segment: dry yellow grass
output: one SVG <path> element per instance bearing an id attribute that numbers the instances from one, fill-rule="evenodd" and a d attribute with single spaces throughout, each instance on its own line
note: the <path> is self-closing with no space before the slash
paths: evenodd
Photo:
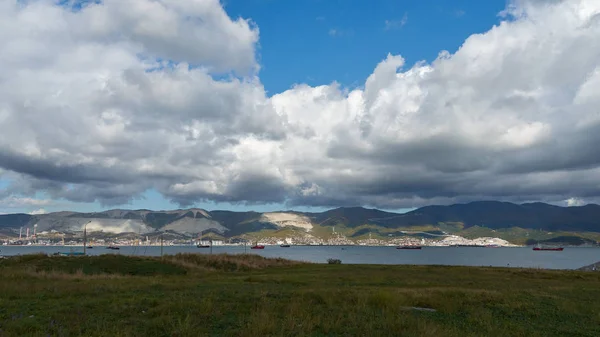
<path id="1" fill-rule="evenodd" d="M 73 272 L 69 272 L 54 270 L 47 271 L 45 270 L 37 270 L 33 268 L 27 268 L 21 272 L 25 275 L 37 278 L 47 279 L 62 280 L 72 280 L 95 279 L 109 279 L 124 278 L 128 276 L 118 274 L 110 274 L 106 273 L 94 274 L 86 274 L 82 269 L 78 269 Z"/>

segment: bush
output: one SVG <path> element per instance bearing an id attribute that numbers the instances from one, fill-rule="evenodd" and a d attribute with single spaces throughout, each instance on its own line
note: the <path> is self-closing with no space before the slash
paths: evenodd
<path id="1" fill-rule="evenodd" d="M 328 258 L 330 259 L 327 260 L 328 264 L 340 264 L 343 262 L 339 259 Z"/>

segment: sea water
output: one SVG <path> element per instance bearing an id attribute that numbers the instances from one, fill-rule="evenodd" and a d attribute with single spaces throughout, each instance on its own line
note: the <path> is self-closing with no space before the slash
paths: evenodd
<path id="1" fill-rule="evenodd" d="M 262 250 L 251 250 L 249 246 L 213 246 L 212 254 L 228 253 L 233 254 L 250 253 L 268 257 L 279 257 L 294 260 L 321 263 L 326 263 L 329 258 L 340 259 L 345 264 L 438 265 L 513 267 L 556 269 L 576 269 L 600 261 L 600 247 L 565 247 L 564 251 L 533 251 L 531 247 L 502 248 L 468 247 L 424 247 L 420 250 L 398 250 L 394 247 L 370 246 L 292 246 L 288 248 L 284 248 L 277 246 L 267 246 Z M 0 246 L 0 255 L 8 256 L 39 253 L 50 254 L 58 252 L 83 251 L 83 247 L 79 246 Z M 111 254 L 146 256 L 159 256 L 161 252 L 161 246 L 121 246 L 119 250 L 111 250 L 99 246 L 87 250 L 88 255 Z M 208 254 L 212 252 L 210 248 L 198 248 L 194 246 L 164 246 L 162 250 L 164 255 L 171 255 L 179 253 L 189 253 Z"/>

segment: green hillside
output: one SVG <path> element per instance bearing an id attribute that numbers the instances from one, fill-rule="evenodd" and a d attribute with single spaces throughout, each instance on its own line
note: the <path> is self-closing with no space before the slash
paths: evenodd
<path id="1" fill-rule="evenodd" d="M 408 236 L 436 238 L 442 235 L 459 235 L 468 238 L 485 237 L 497 237 L 519 244 L 562 237 L 579 237 L 583 240 L 565 239 L 572 243 L 588 243 L 600 240 L 600 206 L 562 207 L 540 203 L 520 204 L 491 201 L 482 201 L 448 206 L 427 206 L 402 214 L 359 207 L 342 207 L 318 213 L 286 212 L 288 219 L 296 216 L 303 221 L 308 220 L 312 226 L 311 235 L 324 239 L 331 238 L 339 234 L 355 240 L 368 237 L 381 238 Z M 171 211 L 127 210 L 110 210 L 94 213 L 63 212 L 39 215 L 16 214 L 0 215 L 0 228 L 5 235 L 13 235 L 22 227 L 32 228 L 34 224 L 40 223 L 59 232 L 71 228 L 81 228 L 82 221 L 95 219 L 100 224 L 104 218 L 108 226 L 119 227 L 119 221 L 136 221 L 139 227 L 141 222 L 155 231 L 161 231 L 163 227 L 180 220 L 188 226 L 173 234 L 194 235 L 195 231 L 219 231 L 222 238 L 233 238 L 247 235 L 281 237 L 306 234 L 302 232 L 281 232 L 281 228 L 289 223 L 278 223 L 259 212 L 209 211 L 193 209 Z"/>

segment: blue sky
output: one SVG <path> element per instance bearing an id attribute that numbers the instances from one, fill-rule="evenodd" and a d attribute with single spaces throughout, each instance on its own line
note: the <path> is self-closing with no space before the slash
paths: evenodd
<path id="1" fill-rule="evenodd" d="M 389 54 L 401 54 L 406 60 L 406 68 L 421 60 L 429 62 L 435 59 L 441 50 L 456 51 L 469 35 L 486 31 L 499 22 L 498 13 L 506 7 L 506 0 L 489 0 L 483 1 L 461 0 L 450 1 L 442 0 L 307 0 L 299 1 L 277 0 L 228 0 L 223 2 L 230 17 L 242 17 L 251 19 L 260 29 L 258 56 L 261 67 L 259 76 L 270 96 L 288 89 L 295 83 L 304 83 L 314 86 L 336 81 L 349 88 L 361 86 L 377 64 Z M 41 206 L 37 205 L 26 208 L 0 208 L 0 212 L 30 212 L 41 207 L 50 211 L 65 209 L 83 211 L 97 211 L 108 207 L 95 203 L 71 203 L 66 201 L 53 205 Z M 178 207 L 163 198 L 156 191 L 148 191 L 143 198 L 136 200 L 131 204 L 110 207 L 130 208 L 169 209 Z M 200 203 L 195 206 L 210 209 L 253 210 L 261 211 L 288 209 L 283 205 L 252 205 L 248 206 Z M 0 179 L 0 189 L 6 188 L 8 182 Z M 295 208 L 299 210 L 319 211 L 319 208 Z"/>
<path id="2" fill-rule="evenodd" d="M 224 4 L 229 16 L 251 18 L 260 28 L 260 62 L 262 67 L 260 77 L 270 95 L 286 90 L 294 83 L 305 83 L 315 86 L 336 81 L 347 87 L 361 86 L 378 63 L 389 53 L 403 55 L 408 67 L 421 60 L 433 61 L 441 50 L 456 51 L 469 35 L 486 31 L 499 22 L 497 14 L 506 7 L 506 0 L 487 0 L 483 1 L 461 0 L 448 1 L 444 0 L 311 0 L 297 1 L 275 0 L 226 0 Z"/>

